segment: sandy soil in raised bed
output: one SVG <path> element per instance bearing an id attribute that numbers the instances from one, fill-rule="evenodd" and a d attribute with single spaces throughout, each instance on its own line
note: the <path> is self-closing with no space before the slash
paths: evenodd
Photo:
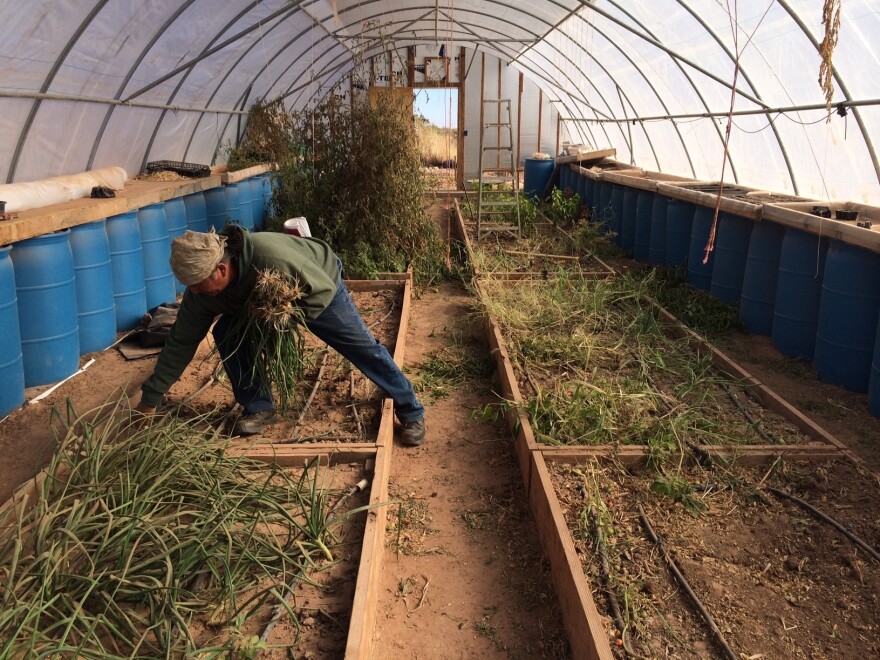
<path id="1" fill-rule="evenodd" d="M 720 653 L 707 628 L 672 577 L 653 543 L 647 539 L 637 514 L 637 504 L 642 504 L 653 528 L 667 546 L 735 653 L 752 658 L 853 658 L 880 654 L 880 577 L 876 562 L 849 542 L 843 535 L 788 501 L 778 499 L 762 488 L 772 486 L 801 497 L 837 520 L 874 547 L 880 546 L 880 519 L 876 518 L 880 486 L 875 479 L 846 460 L 828 463 L 779 463 L 772 472 L 765 466 L 749 469 L 735 468 L 723 475 L 690 468 L 686 477 L 706 487 L 693 495 L 706 506 L 706 512 L 691 516 L 682 505 L 650 491 L 654 473 L 631 474 L 616 466 L 550 464 L 553 481 L 601 611 L 608 618 L 609 607 L 602 591 L 592 527 L 582 528 L 582 513 L 587 506 L 600 500 L 607 507 L 610 524 L 605 530 L 613 581 L 620 603 L 626 603 L 633 621 L 627 633 L 627 645 L 642 656 L 680 658 L 720 657 Z"/>

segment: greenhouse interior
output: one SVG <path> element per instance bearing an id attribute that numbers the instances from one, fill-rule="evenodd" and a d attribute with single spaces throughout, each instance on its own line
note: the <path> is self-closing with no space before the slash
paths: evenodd
<path id="1" fill-rule="evenodd" d="M 868 0 L 603 0 L 403 2 L 399 0 L 38 0 L 5 4 L 5 37 L 0 48 L 0 406 L 0 658 L 618 658 L 880 658 L 880 144 L 880 7 Z"/>

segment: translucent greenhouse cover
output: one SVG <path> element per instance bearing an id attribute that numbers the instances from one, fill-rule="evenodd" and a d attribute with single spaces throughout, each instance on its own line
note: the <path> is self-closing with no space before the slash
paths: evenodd
<path id="1" fill-rule="evenodd" d="M 524 74 L 551 101 L 571 139 L 598 148 L 615 147 L 618 160 L 665 173 L 730 182 L 820 199 L 844 199 L 880 205 L 880 170 L 877 151 L 880 138 L 880 14 L 876 0 L 843 0 L 838 43 L 833 53 L 831 115 L 819 80 L 823 0 L 458 0 L 150 0 L 3 0 L 4 37 L 0 45 L 0 182 L 28 181 L 118 164 L 134 175 L 153 159 L 216 164 L 243 133 L 249 108 L 257 99 L 283 97 L 292 110 L 321 98 L 364 57 L 423 44 L 463 47 L 495 56 Z"/>

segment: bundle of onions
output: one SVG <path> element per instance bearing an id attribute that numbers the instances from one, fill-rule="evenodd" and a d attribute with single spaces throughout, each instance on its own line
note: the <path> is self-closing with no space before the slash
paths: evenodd
<path id="1" fill-rule="evenodd" d="M 239 315 L 231 331 L 241 339 L 236 349 L 249 351 L 249 360 L 253 365 L 253 377 L 271 387 L 276 392 L 280 409 L 287 410 L 294 399 L 297 387 L 308 364 L 301 327 L 304 322 L 303 312 L 297 304 L 305 295 L 296 279 L 292 280 L 272 269 L 258 271 L 256 284 L 248 304 L 247 313 Z"/>

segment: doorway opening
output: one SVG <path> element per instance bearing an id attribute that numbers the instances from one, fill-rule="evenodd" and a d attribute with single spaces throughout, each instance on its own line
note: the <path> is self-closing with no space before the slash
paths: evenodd
<path id="1" fill-rule="evenodd" d="M 431 87 L 414 89 L 413 115 L 419 144 L 422 166 L 425 171 L 431 188 L 435 190 L 455 190 L 457 179 L 459 131 L 458 122 L 458 89 L 454 87 Z"/>

